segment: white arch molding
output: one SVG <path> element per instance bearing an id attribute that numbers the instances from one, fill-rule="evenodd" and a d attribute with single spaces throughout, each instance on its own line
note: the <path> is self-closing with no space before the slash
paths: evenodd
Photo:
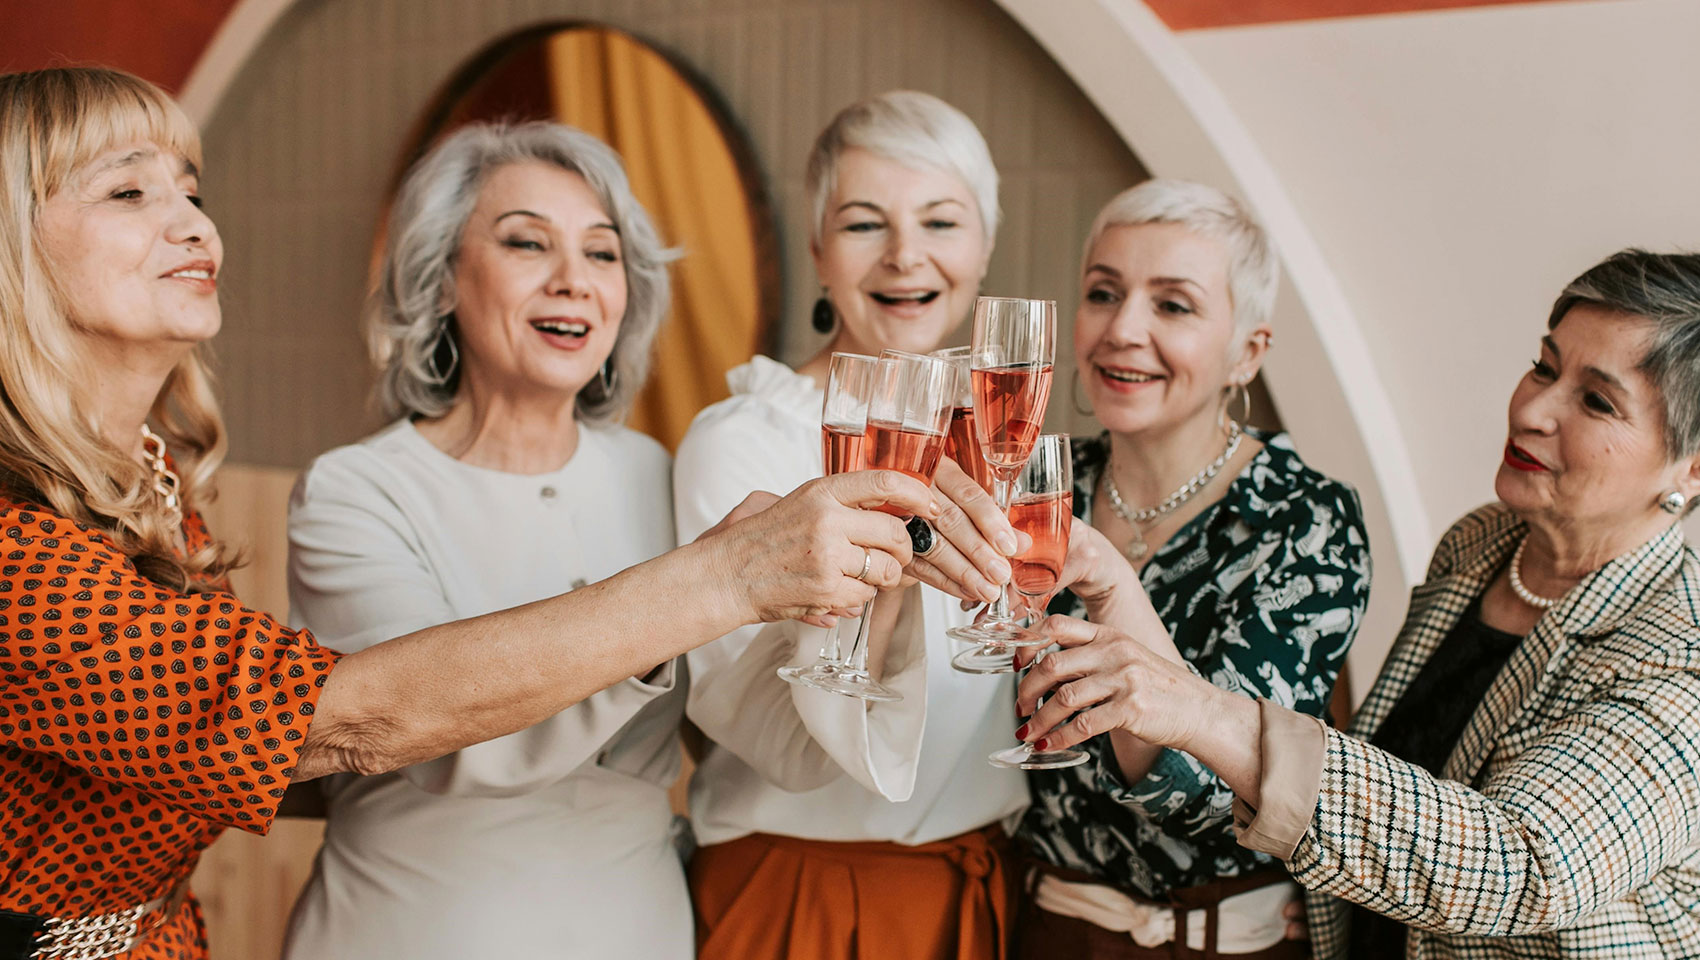
<path id="1" fill-rule="evenodd" d="M 1363 697 L 1399 624 L 1408 589 L 1421 580 L 1433 538 L 1399 426 L 1349 304 L 1310 233 L 1260 150 L 1217 90 L 1156 15 L 1141 0 L 995 0 L 1062 66 L 1151 173 L 1207 182 L 1240 195 L 1257 210 L 1277 242 L 1283 266 L 1283 289 L 1274 319 L 1280 346 L 1271 352 L 1264 370 L 1285 422 L 1309 461 L 1359 487 L 1379 561 L 1371 604 L 1350 670 L 1356 697 Z M 179 100 L 203 129 L 213 117 L 237 74 L 296 0 L 238 0 L 188 79 Z"/>

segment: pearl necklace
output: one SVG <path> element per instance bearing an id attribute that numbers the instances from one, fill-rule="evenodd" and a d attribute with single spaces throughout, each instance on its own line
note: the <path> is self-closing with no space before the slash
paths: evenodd
<path id="1" fill-rule="evenodd" d="M 172 517 L 180 522 L 181 510 L 178 493 L 180 478 L 169 467 L 166 460 L 167 449 L 164 440 L 156 434 L 144 423 L 141 428 L 143 443 L 143 455 L 153 473 L 152 488 L 162 499 L 165 507 Z"/>
<path id="2" fill-rule="evenodd" d="M 1229 439 L 1223 452 L 1155 507 L 1132 510 L 1125 504 L 1116 485 L 1111 465 L 1106 463 L 1104 471 L 1107 497 L 1113 510 L 1134 532 L 1133 538 L 1123 551 L 1130 561 L 1139 561 L 1150 549 L 1143 536 L 1145 528 L 1160 518 L 1176 510 L 1209 484 L 1238 449 L 1243 435 L 1238 423 L 1229 420 Z"/>
<path id="3" fill-rule="evenodd" d="M 1538 609 L 1546 610 L 1557 604 L 1563 597 L 1547 598 L 1536 595 L 1526 588 L 1522 581 L 1520 570 L 1521 560 L 1529 538 L 1525 537 L 1514 553 L 1508 569 L 1510 585 L 1515 595 L 1523 602 Z"/>

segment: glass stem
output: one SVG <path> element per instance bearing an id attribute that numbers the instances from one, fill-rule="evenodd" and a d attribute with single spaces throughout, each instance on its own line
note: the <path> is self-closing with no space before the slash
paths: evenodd
<path id="1" fill-rule="evenodd" d="M 841 663 L 840 634 L 840 624 L 835 622 L 828 632 L 819 655 L 820 659 L 827 661 L 835 665 Z"/>
<path id="2" fill-rule="evenodd" d="M 857 628 L 857 632 L 849 653 L 843 662 L 851 673 L 865 674 L 870 620 L 875 600 L 871 599 L 863 605 Z"/>
<path id="3" fill-rule="evenodd" d="M 1008 622 L 1012 621 L 1010 594 L 1013 585 L 1013 581 L 1001 587 L 987 614 L 988 622 Z M 1006 479 L 1001 471 L 995 471 L 993 475 L 995 498 L 1001 512 L 1007 517 L 1012 484 L 1011 479 Z"/>

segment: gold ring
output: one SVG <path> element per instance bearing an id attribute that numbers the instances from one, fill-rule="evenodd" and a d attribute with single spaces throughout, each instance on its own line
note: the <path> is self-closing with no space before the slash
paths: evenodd
<path id="1" fill-rule="evenodd" d="M 866 579 L 871 567 L 871 552 L 868 547 L 864 547 L 864 562 L 860 572 L 854 578 L 865 583 Z"/>

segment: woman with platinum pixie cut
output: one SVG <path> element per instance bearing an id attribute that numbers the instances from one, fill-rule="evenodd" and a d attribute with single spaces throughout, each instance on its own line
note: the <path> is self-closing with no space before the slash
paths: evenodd
<path id="1" fill-rule="evenodd" d="M 1062 583 L 1069 586 L 1050 609 L 1129 630 L 1154 606 L 1167 631 L 1148 633 L 1153 654 L 1216 687 L 1272 700 L 1308 716 L 1321 717 L 1367 602 L 1370 575 L 1367 539 L 1356 492 L 1304 464 L 1286 436 L 1250 429 L 1248 385 L 1269 349 L 1279 264 L 1263 227 L 1241 204 L 1214 187 L 1178 180 L 1152 180 L 1122 192 L 1102 208 L 1085 243 L 1075 327 L 1075 403 L 1088 402 L 1106 431 L 1074 446 L 1074 522 Z M 1307 956 L 1306 945 L 1285 939 L 1289 907 L 1301 894 L 1274 858 L 1235 844 L 1229 784 L 1198 759 L 1120 734 L 1087 742 L 1088 763 L 1028 774 L 1034 800 L 1017 837 L 1033 858 L 1026 877 L 1015 956 L 1105 958 L 1235 955 L 1273 960 Z"/>
<path id="2" fill-rule="evenodd" d="M 936 482 L 971 487 L 928 557 L 927 585 L 908 581 L 878 599 L 869 629 L 868 668 L 904 700 L 874 704 L 784 682 L 775 670 L 812 661 L 823 642 L 822 632 L 795 621 L 726 635 L 689 659 L 693 681 L 687 713 L 710 740 L 692 783 L 691 810 L 700 847 L 690 868 L 703 960 L 837 960 L 866 955 L 911 960 L 1002 957 L 1009 929 L 1003 828 L 1028 802 L 1021 772 L 990 767 L 983 757 L 1007 738 L 1011 679 L 966 676 L 951 670 L 953 644 L 944 631 L 969 620 L 949 591 L 986 600 L 1009 576 L 1016 535 L 986 493 L 945 461 Z M 753 489 L 785 489 L 823 473 L 820 415 L 832 353 L 930 352 L 969 315 L 987 268 L 998 218 L 997 174 L 982 136 L 965 114 L 928 94 L 891 91 L 842 110 L 819 136 L 807 166 L 813 260 L 823 291 L 813 317 L 830 341 L 796 371 L 761 355 L 727 375 L 733 396 L 698 415 L 678 450 L 674 483 L 679 537 L 692 538 Z M 979 524 L 979 553 L 960 552 L 951 542 Z M 986 544 L 1001 535 L 1008 539 L 1002 552 Z M 970 588 L 944 581 L 941 569 Z"/>
<path id="3" fill-rule="evenodd" d="M 379 398 L 397 422 L 367 440 L 321 456 L 300 483 L 292 504 L 290 581 L 292 618 L 340 650 L 355 651 L 411 629 L 523 604 L 604 578 L 674 547 L 668 458 L 658 443 L 616 424 L 644 380 L 653 340 L 668 302 L 667 252 L 630 189 L 616 153 L 586 133 L 552 123 L 464 127 L 432 150 L 411 172 L 397 197 L 370 326 L 374 356 L 383 364 Z M 336 777 L 326 784 L 329 826 L 318 866 L 294 916 L 287 956 L 305 958 L 521 956 L 686 958 L 692 953 L 690 906 L 672 839 L 667 788 L 678 773 L 676 732 L 684 709 L 684 668 L 670 659 L 524 731 L 379 777 Z"/>

